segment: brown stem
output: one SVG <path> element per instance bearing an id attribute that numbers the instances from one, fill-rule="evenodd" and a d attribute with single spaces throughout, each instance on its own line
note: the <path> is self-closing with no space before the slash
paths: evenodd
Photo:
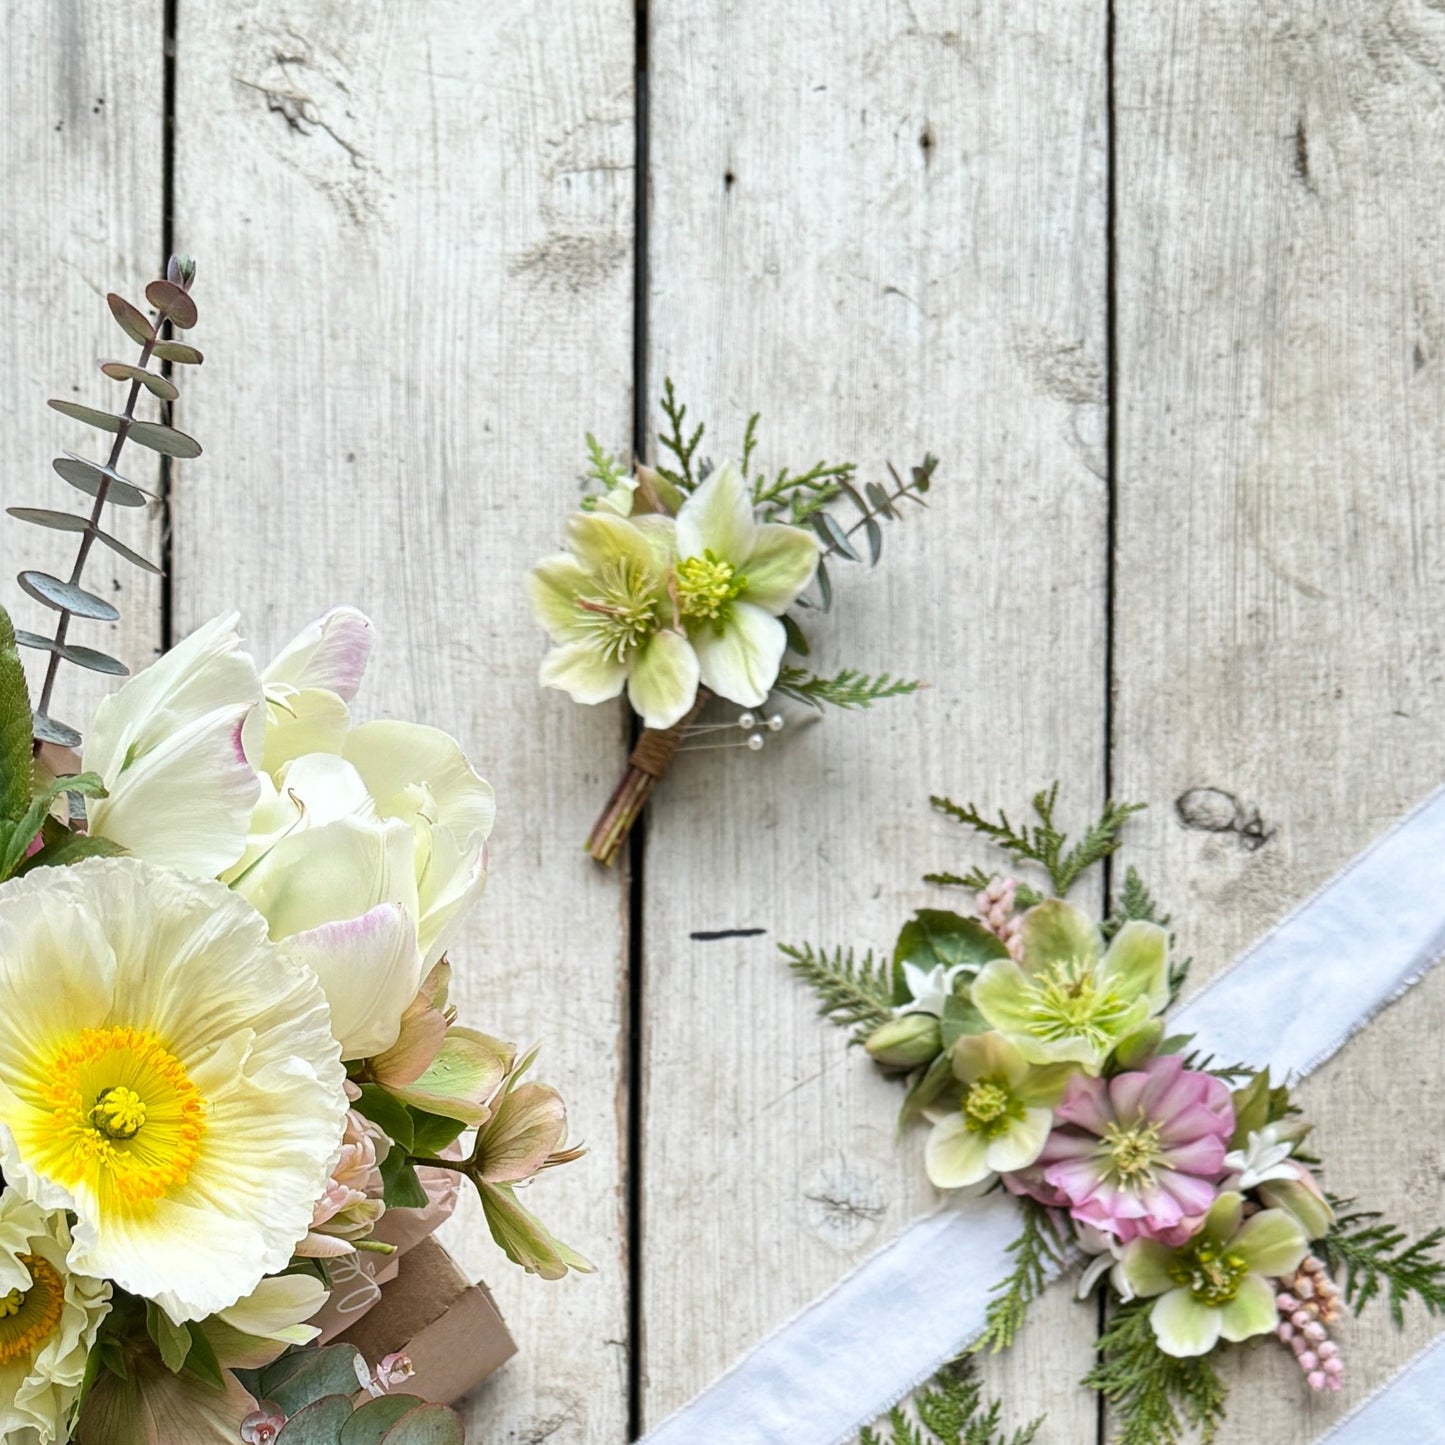
<path id="1" fill-rule="evenodd" d="M 677 724 L 666 730 L 644 729 L 629 757 L 626 769 L 606 806 L 591 830 L 585 845 L 590 856 L 606 866 L 612 866 L 658 781 L 665 777 L 690 727 L 713 694 L 699 686 L 694 706 Z"/>

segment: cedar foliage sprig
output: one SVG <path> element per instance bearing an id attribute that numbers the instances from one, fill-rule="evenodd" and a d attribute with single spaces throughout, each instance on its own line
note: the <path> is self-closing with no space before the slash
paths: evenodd
<path id="1" fill-rule="evenodd" d="M 1101 817 L 1088 828 L 1077 844 L 1065 851 L 1069 837 L 1056 827 L 1053 816 L 1059 788 L 1058 782 L 1034 795 L 1031 801 L 1039 822 L 1016 829 L 1001 809 L 997 821 L 984 817 L 974 804 L 960 805 L 945 797 L 934 796 L 929 800 L 936 809 L 956 819 L 1016 858 L 1036 863 L 1048 873 L 1055 896 L 1063 899 L 1081 874 L 1088 868 L 1116 851 L 1120 844 L 1122 829 L 1129 817 L 1143 810 L 1146 804 L 1106 802 Z"/>
<path id="2" fill-rule="evenodd" d="M 869 1427 L 861 1432 L 859 1445 L 1027 1445 L 1034 1440 L 1042 1423 L 1042 1417 L 1008 1434 L 1000 1422 L 1001 1408 L 998 1402 L 984 1404 L 982 1384 L 977 1380 L 971 1361 L 962 1358 L 943 1367 L 930 1385 L 917 1392 L 912 1401 L 917 1421 L 912 1420 L 902 1407 L 895 1407 L 888 1416 L 886 1436 Z"/>
<path id="3" fill-rule="evenodd" d="M 1315 1246 L 1331 1273 L 1340 1279 L 1344 1299 L 1357 1315 L 1385 1289 L 1392 1322 L 1399 1328 L 1403 1323 L 1404 1305 L 1410 1297 L 1417 1298 L 1430 1315 L 1445 1313 L 1445 1261 L 1436 1252 L 1445 1242 L 1445 1228 L 1437 1228 L 1407 1245 L 1405 1232 L 1384 1221 L 1378 1211 L 1349 1211 L 1355 1200 L 1328 1197 L 1337 1217 L 1324 1238 Z"/>
<path id="4" fill-rule="evenodd" d="M 922 685 L 917 681 L 894 678 L 886 672 L 871 676 L 850 668 L 844 668 L 832 677 L 824 677 L 790 665 L 784 665 L 774 685 L 774 691 L 821 710 L 828 705 L 847 710 L 870 707 L 876 701 L 897 696 L 912 694 Z"/>
<path id="5" fill-rule="evenodd" d="M 1201 1445 L 1214 1439 L 1225 1414 L 1226 1387 L 1207 1356 L 1177 1358 L 1161 1351 L 1150 1322 L 1154 1299 L 1128 1303 L 1117 1309 L 1098 1342 L 1099 1362 L 1084 1379 L 1084 1384 L 1100 1392 L 1115 1409 L 1113 1445 L 1182 1445 L 1187 1428 L 1198 1429 Z"/>
<path id="6" fill-rule="evenodd" d="M 589 465 L 585 475 L 590 480 L 600 483 L 604 490 L 610 490 L 627 480 L 627 470 L 618 458 L 606 450 L 591 432 L 584 434 L 589 456 Z"/>
<path id="7" fill-rule="evenodd" d="M 970 1347 L 970 1353 L 986 1352 L 996 1354 L 1011 1346 L 1024 1322 L 1030 1305 L 1040 1296 L 1055 1272 L 1067 1259 L 1067 1244 L 1053 1211 L 1027 1196 L 1019 1198 L 1022 1231 L 1006 1248 L 1014 1263 L 1011 1272 L 993 1287 L 985 1315 L 985 1327 L 982 1334 Z"/>
<path id="8" fill-rule="evenodd" d="M 856 1026 L 853 1042 L 861 1043 L 870 1032 L 893 1017 L 890 971 L 886 960 L 876 960 L 873 950 L 868 950 L 860 961 L 852 948 L 835 948 L 831 953 L 806 945 L 780 945 L 790 969 L 812 987 L 820 999 L 819 1014 L 840 1026 Z"/>

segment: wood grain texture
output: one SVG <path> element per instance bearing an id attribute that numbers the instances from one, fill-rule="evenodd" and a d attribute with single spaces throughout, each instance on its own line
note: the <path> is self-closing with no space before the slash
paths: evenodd
<path id="1" fill-rule="evenodd" d="M 1445 137 L 1445 16 L 1429 5 L 1216 3 L 1166 9 L 1130 0 L 1117 9 L 1119 426 L 1115 774 L 1121 794 L 1153 799 L 1135 853 L 1197 959 L 1197 985 L 1440 781 L 1445 762 L 1441 636 L 1445 621 L 1444 508 L 1438 481 L 1445 450 L 1439 156 Z M 1445 1085 L 1439 1066 L 1445 978 L 1434 976 L 1302 1088 L 1333 1186 L 1421 1233 L 1445 1217 Z M 1342 1332 L 1349 1387 L 1343 1398 L 1306 1400 L 1294 1362 L 1268 1342 L 1240 1359 L 1223 1444 L 1305 1445 L 1432 1335 L 1418 1311 L 1399 1336 L 1378 1307 Z M 1200 786 L 1237 800 L 1243 833 L 1187 829 L 1172 800 Z"/>
<path id="2" fill-rule="evenodd" d="M 0 7 L 5 41 L 0 58 L 0 276 L 13 343 L 0 355 L 0 392 L 6 403 L 6 457 L 0 503 L 88 514 L 93 503 L 54 474 L 49 463 L 65 449 L 104 460 L 112 437 L 60 416 L 45 405 L 53 397 L 119 412 L 126 389 L 97 373 L 96 357 L 136 360 L 135 349 L 111 318 L 103 296 L 114 289 L 144 305 L 143 288 L 162 262 L 162 146 L 163 5 L 157 0 L 102 7 L 79 3 L 25 4 L 15 0 Z M 118 624 L 76 621 L 70 639 L 115 655 L 135 670 L 151 661 L 161 645 L 160 589 L 153 579 L 100 546 L 94 548 L 83 581 L 122 612 Z M 25 567 L 69 578 L 76 554 L 76 537 L 6 519 L 0 530 L 0 592 L 18 627 L 53 636 L 57 616 L 19 591 L 13 573 Z M 80 727 L 115 681 L 63 664 L 51 708 L 56 717 Z M 117 538 L 154 560 L 161 556 L 159 510 L 109 508 L 105 525 Z M 160 473 L 153 454 L 130 444 L 120 469 L 147 490 L 155 490 Z M 23 652 L 37 695 L 45 656 Z M 143 402 L 136 415 L 154 416 Z"/>
<path id="3" fill-rule="evenodd" d="M 326 605 L 350 600 L 374 616 L 381 642 L 360 702 L 364 714 L 412 717 L 455 733 L 499 792 L 489 895 L 460 947 L 456 1001 L 468 1022 L 522 1041 L 545 1041 L 540 1075 L 563 1087 L 589 1158 L 540 1182 L 530 1202 L 561 1235 L 597 1261 L 599 1276 L 549 1284 L 524 1276 L 491 1245 L 477 1210 L 465 1210 L 447 1242 L 494 1287 L 522 1353 L 466 1406 L 469 1432 L 486 1441 L 618 1442 L 626 1432 L 626 1270 L 622 1191 L 625 900 L 620 881 L 585 867 L 579 844 L 623 754 L 620 717 L 538 693 L 534 674 L 546 642 L 527 617 L 521 578 L 534 559 L 554 547 L 574 492 L 584 427 L 620 432 L 631 407 L 632 40 L 630 7 L 618 0 L 481 8 L 454 0 L 417 9 L 310 2 L 182 7 L 178 45 L 177 242 L 198 255 L 207 373 L 188 415 L 210 451 L 183 476 L 176 500 L 177 614 L 182 629 L 240 601 L 261 655 Z"/>
<path id="4" fill-rule="evenodd" d="M 1097 805 L 1103 791 L 1106 492 L 1103 474 L 1105 263 L 1104 6 L 915 3 L 651 5 L 650 387 L 655 397 L 667 375 L 717 431 L 702 449 L 720 461 L 738 448 L 748 410 L 763 411 L 758 459 L 769 468 L 854 456 L 868 479 L 933 449 L 943 458 L 932 511 L 889 530 L 877 573 L 841 576 L 835 614 L 816 629 L 818 665 L 898 670 L 928 680 L 927 693 L 781 737 L 761 754 L 715 751 L 684 758 L 655 797 L 646 851 L 643 1290 L 646 1423 L 656 1423 L 937 1200 L 922 1177 L 922 1134 L 894 1143 L 898 1093 L 828 1024 L 775 952 L 778 941 L 849 942 L 887 948 L 913 906 L 949 904 L 918 882 L 924 869 L 965 865 L 977 851 L 927 804 L 932 790 L 1012 805 L 1057 774 L 1071 781 L 1070 822 Z M 1073 1386 L 1089 1361 L 1093 1319 L 1061 1297 L 1047 1301 L 1013 1353 L 986 1368 L 1018 1419 L 1048 1408 L 1058 1441 L 1093 1440 L 1094 1404 Z M 767 936 L 707 943 L 695 932 L 752 926 Z"/>

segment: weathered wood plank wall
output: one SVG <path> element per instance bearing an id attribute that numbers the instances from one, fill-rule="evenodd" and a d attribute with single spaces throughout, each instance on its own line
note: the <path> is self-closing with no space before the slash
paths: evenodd
<path id="1" fill-rule="evenodd" d="M 1441 651 L 1445 604 L 1440 468 L 1445 441 L 1440 316 L 1444 256 L 1434 162 L 1445 139 L 1445 21 L 1426 6 L 1229 3 L 1196 7 L 1118 6 L 1116 26 L 1118 369 L 1114 774 L 1119 792 L 1156 802 L 1136 831 L 1143 870 L 1166 898 L 1203 981 L 1442 780 L 1445 769 Z M 1417 1233 L 1445 1219 L 1445 1081 L 1440 1066 L 1445 979 L 1437 975 L 1381 1018 L 1303 1089 L 1337 1192 L 1358 1195 Z M 1284 1351 L 1257 1348 L 1237 1372 L 1225 1442 L 1312 1441 L 1339 1412 L 1340 1398 L 1302 1403 L 1298 1370 Z M 1401 1336 L 1379 1310 L 1340 1331 L 1350 1400 L 1361 1399 L 1435 1332 L 1418 1313 Z M 1186 829 L 1171 801 L 1200 786 L 1237 800 L 1244 833 Z"/>
<path id="2" fill-rule="evenodd" d="M 600 1267 L 597 1277 L 549 1286 L 501 1259 L 472 1208 L 447 1235 L 470 1269 L 487 1275 L 518 1339 L 522 1354 L 466 1411 L 477 1439 L 620 1440 L 626 1430 L 626 1265 L 622 1214 L 626 909 L 620 881 L 585 867 L 579 844 L 622 739 L 620 718 L 542 698 L 534 688 L 538 643 L 521 599 L 524 571 L 561 530 L 582 425 L 621 430 L 631 410 L 632 29 L 629 7 L 617 0 L 481 9 L 462 0 L 428 6 L 420 24 L 395 7 L 305 3 L 181 7 L 177 52 L 176 240 L 199 256 L 209 358 L 186 417 L 211 450 L 180 477 L 175 505 L 177 621 L 182 629 L 243 598 L 261 655 L 308 617 L 341 599 L 361 605 L 377 621 L 380 643 L 362 703 L 371 713 L 411 717 L 454 731 L 499 792 L 489 893 L 455 958 L 458 1006 L 467 1018 L 522 1042 L 546 1041 L 540 1076 L 563 1084 L 590 1159 L 540 1182 L 535 1206 Z"/>
<path id="3" fill-rule="evenodd" d="M 778 939 L 886 944 L 910 909 L 936 899 L 917 875 L 974 858 L 963 835 L 926 809 L 930 790 L 1009 806 L 1057 774 L 1077 821 L 1113 789 L 1156 805 L 1134 831 L 1133 856 L 1173 912 L 1203 980 L 1440 778 L 1442 388 L 1438 208 L 1445 22 L 1427 5 L 1217 2 L 1195 7 L 935 0 L 782 7 L 652 0 L 644 335 L 634 335 L 637 16 L 626 0 L 356 7 L 315 0 L 175 7 L 172 239 L 201 258 L 202 367 L 177 414 L 208 454 L 175 470 L 172 633 L 243 601 L 259 656 L 332 601 L 356 601 L 381 625 L 367 707 L 454 729 L 499 788 L 492 891 L 461 956 L 465 1011 L 545 1047 L 592 1157 L 540 1185 L 539 1208 L 600 1264 L 599 1278 L 546 1287 L 505 1267 L 468 1211 L 449 1241 L 497 1290 L 524 1352 L 467 1410 L 479 1440 L 616 1445 L 679 1404 L 933 1201 L 919 1174 L 920 1139 L 894 1146 L 895 1093 L 824 1024 L 773 953 Z M 869 474 L 932 447 L 943 459 L 933 512 L 889 533 L 879 573 L 846 577 L 820 659 L 922 675 L 929 692 L 742 751 L 686 757 L 657 799 L 637 878 L 592 872 L 577 847 L 624 751 L 623 719 L 534 689 L 543 641 L 523 612 L 521 575 L 560 535 L 585 428 L 626 447 L 636 385 L 655 397 L 666 375 L 716 428 L 708 452 L 721 460 L 759 408 L 765 464 L 853 455 Z M 0 84 L 0 272 L 18 335 L 0 368 L 11 421 L 5 504 L 61 504 L 48 458 L 76 439 L 44 397 L 99 398 L 104 289 L 138 289 L 164 247 L 166 6 L 12 3 Z M 1441 1218 L 1445 1098 L 1438 1063 L 1445 983 L 1436 978 L 1306 1086 L 1337 1181 L 1420 1230 Z M 1073 1385 L 1090 1358 L 1091 1315 L 1058 1291 L 989 1377 L 1019 1419 L 1047 1409 L 1046 1442 L 1096 1440 L 1096 1408 Z M 1226 1440 L 1307 1445 L 1334 1412 L 1301 1401 L 1289 1359 L 1261 1348 L 1241 1375 Z M 163 639 L 162 593 L 117 570 L 125 620 L 90 639 L 140 665 Z M 1354 1399 L 1431 1334 L 1420 1321 L 1398 1338 L 1379 1319 L 1344 1333 Z M 1172 800 L 1203 785 L 1239 800 L 1243 833 L 1185 828 Z M 5 564 L 63 567 L 69 549 L 6 525 Z M 629 1216 L 628 1118 L 642 1143 Z M 741 926 L 768 936 L 709 942 L 691 935 Z M 645 1028 L 634 1052 L 627 1033 L 631 987 Z M 156 552 L 159 517 L 124 534 Z"/>

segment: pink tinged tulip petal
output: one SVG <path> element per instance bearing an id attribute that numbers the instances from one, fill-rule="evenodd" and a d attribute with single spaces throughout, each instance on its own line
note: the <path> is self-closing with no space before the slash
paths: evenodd
<path id="1" fill-rule="evenodd" d="M 262 679 L 269 685 L 282 685 L 297 689 L 324 689 L 336 694 L 348 703 L 354 700 L 369 659 L 375 635 L 373 626 L 361 612 L 349 607 L 336 607 L 308 625 L 282 649 L 265 671 Z"/>
<path id="2" fill-rule="evenodd" d="M 1177 1288 L 1162 1296 L 1152 1309 L 1150 1319 L 1160 1350 L 1177 1358 L 1194 1357 L 1208 1353 L 1218 1341 L 1221 1331 L 1221 1310 L 1202 1304 L 1194 1298 L 1188 1289 Z"/>
<path id="3" fill-rule="evenodd" d="M 560 1095 L 552 1088 L 538 1083 L 524 1083 L 514 1089 L 499 1103 L 493 1116 L 483 1129 L 480 1142 L 481 1178 L 497 1184 L 521 1182 L 535 1175 L 548 1157 L 562 1142 L 566 1129 L 565 1106 Z"/>
<path id="4" fill-rule="evenodd" d="M 438 1054 L 425 1071 L 412 1084 L 393 1089 L 394 1097 L 424 1110 L 471 1125 L 481 1124 L 491 1116 L 489 1102 L 504 1079 L 512 1056 L 511 1046 L 473 1030 L 453 1027 L 448 1033 Z"/>
<path id="5" fill-rule="evenodd" d="M 420 971 L 414 926 L 406 910 L 395 904 L 380 904 L 357 918 L 322 925 L 285 940 L 289 956 L 315 972 L 331 1006 L 333 1032 L 347 1060 L 363 1059 L 383 1052 L 396 1042 L 402 1014 L 415 995 Z"/>

